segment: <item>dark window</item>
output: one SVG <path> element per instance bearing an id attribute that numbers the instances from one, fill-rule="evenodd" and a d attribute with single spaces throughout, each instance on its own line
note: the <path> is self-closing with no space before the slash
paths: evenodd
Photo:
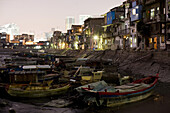
<path id="1" fill-rule="evenodd" d="M 167 28 L 170 29 L 170 25 L 168 25 Z"/>
<path id="2" fill-rule="evenodd" d="M 167 37 L 169 41 L 170 39 L 170 33 L 168 33 L 168 37 Z"/>
<path id="3" fill-rule="evenodd" d="M 168 13 L 168 18 L 170 18 L 170 13 Z"/>
<path id="4" fill-rule="evenodd" d="M 117 32 L 117 28 L 115 28 L 115 32 Z"/>
<path id="5" fill-rule="evenodd" d="M 132 29 L 132 33 L 134 33 L 134 29 Z"/>
<path id="6" fill-rule="evenodd" d="M 157 23 L 156 26 L 156 30 L 159 30 L 159 23 Z"/>
<path id="7" fill-rule="evenodd" d="M 142 36 L 142 42 L 144 42 L 144 38 Z"/>
<path id="8" fill-rule="evenodd" d="M 143 13 L 143 18 L 146 18 L 146 12 Z"/>

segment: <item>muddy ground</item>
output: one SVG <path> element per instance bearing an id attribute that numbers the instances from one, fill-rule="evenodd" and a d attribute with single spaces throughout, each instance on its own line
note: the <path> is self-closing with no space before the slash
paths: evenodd
<path id="1" fill-rule="evenodd" d="M 111 108 L 101 107 L 98 108 L 94 107 L 82 107 L 84 108 L 74 107 L 76 106 L 80 106 L 78 105 L 67 107 L 62 108 L 50 107 L 43 107 L 42 105 L 46 103 L 51 100 L 45 100 L 41 99 L 37 100 L 32 100 L 32 102 L 28 101 L 27 102 L 22 100 L 15 101 L 11 101 L 6 99 L 0 99 L 0 113 L 9 113 L 9 111 L 11 108 L 15 110 L 16 113 L 104 113 L 102 112 L 111 113 L 170 113 L 170 107 L 169 109 L 170 103 L 170 83 L 167 83 L 159 82 L 156 87 L 155 89 L 155 93 L 150 97 L 144 100 L 139 101 L 134 103 L 127 104 L 120 106 Z"/>

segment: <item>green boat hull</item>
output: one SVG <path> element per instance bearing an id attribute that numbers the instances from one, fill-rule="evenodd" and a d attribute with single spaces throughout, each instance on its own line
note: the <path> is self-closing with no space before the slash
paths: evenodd
<path id="1" fill-rule="evenodd" d="M 67 85 L 59 88 L 51 89 L 37 90 L 21 90 L 21 89 L 19 90 L 15 88 L 12 88 L 8 89 L 8 94 L 10 94 L 12 96 L 16 97 L 31 98 L 35 98 L 48 97 L 52 96 L 59 95 L 66 93 L 68 89 L 70 86 L 71 85 Z"/>

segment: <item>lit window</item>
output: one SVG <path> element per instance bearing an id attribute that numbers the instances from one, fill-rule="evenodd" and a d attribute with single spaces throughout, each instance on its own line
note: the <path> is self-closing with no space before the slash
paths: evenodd
<path id="1" fill-rule="evenodd" d="M 155 14 L 155 9 L 153 9 L 155 8 L 151 9 L 150 19 L 153 19 Z"/>
<path id="2" fill-rule="evenodd" d="M 136 43 L 136 36 L 134 39 L 134 43 Z"/>
<path id="3" fill-rule="evenodd" d="M 132 14 L 135 15 L 136 15 L 136 9 L 134 9 L 136 8 L 132 9 Z"/>
<path id="4" fill-rule="evenodd" d="M 105 40 L 105 44 L 107 44 L 107 40 Z"/>
<path id="5" fill-rule="evenodd" d="M 125 18 L 123 17 L 125 16 L 120 16 L 121 19 Z"/>
<path id="6" fill-rule="evenodd" d="M 164 36 L 161 37 L 161 42 L 164 43 L 165 41 Z"/>
<path id="7" fill-rule="evenodd" d="M 131 42 L 130 46 L 132 49 L 133 46 Z"/>
<path id="8" fill-rule="evenodd" d="M 152 38 L 149 38 L 149 43 L 152 43 Z"/>

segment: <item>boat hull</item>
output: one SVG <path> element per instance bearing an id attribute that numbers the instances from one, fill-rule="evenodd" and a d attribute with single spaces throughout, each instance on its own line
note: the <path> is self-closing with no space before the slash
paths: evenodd
<path id="1" fill-rule="evenodd" d="M 87 100 L 88 104 L 91 103 L 95 104 L 93 103 L 95 102 L 97 106 L 108 106 L 106 107 L 114 106 L 118 106 L 122 104 L 130 103 L 142 100 L 147 98 L 153 94 L 153 90 L 156 85 L 156 84 L 158 80 L 158 75 L 156 76 L 152 76 L 137 80 L 130 84 L 118 86 L 112 87 L 106 86 L 108 87 L 102 87 L 98 90 L 97 91 L 89 87 L 83 87 L 82 89 L 86 91 L 85 93 L 92 96 L 92 94 L 95 95 L 93 99 L 91 99 Z"/>
<path id="2" fill-rule="evenodd" d="M 153 90 L 146 92 L 145 93 L 132 95 L 124 96 L 112 97 L 106 98 L 106 97 L 104 98 L 100 98 L 99 102 L 101 102 L 97 104 L 103 105 L 109 107 L 119 106 L 120 105 L 134 102 L 142 100 L 147 98 L 153 94 Z"/>
<path id="3" fill-rule="evenodd" d="M 16 97 L 31 98 L 35 98 L 48 97 L 52 96 L 59 95 L 66 93 L 68 89 L 70 86 L 71 85 L 67 85 L 59 88 L 53 89 L 46 89 L 42 90 L 44 89 L 40 90 L 18 90 L 14 88 L 9 88 L 7 92 L 12 96 Z"/>

